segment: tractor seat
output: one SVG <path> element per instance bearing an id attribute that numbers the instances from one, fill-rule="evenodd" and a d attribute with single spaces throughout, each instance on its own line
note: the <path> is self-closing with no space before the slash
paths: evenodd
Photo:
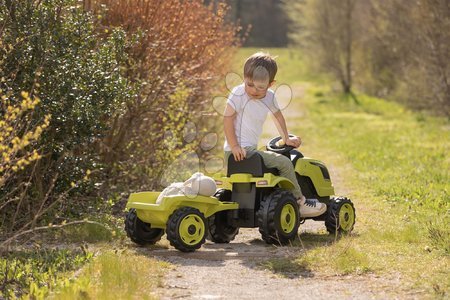
<path id="1" fill-rule="evenodd" d="M 254 152 L 252 153 L 248 153 L 247 158 L 241 161 L 235 161 L 234 156 L 230 155 L 228 160 L 227 177 L 229 177 L 233 174 L 240 173 L 245 173 L 253 175 L 255 177 L 262 177 L 266 173 L 271 173 L 277 176 L 279 175 L 278 169 L 274 168 L 270 168 L 266 167 L 261 156 L 258 153 Z"/>
<path id="2" fill-rule="evenodd" d="M 289 156 L 288 156 L 292 162 L 295 168 L 297 162 L 300 158 L 304 158 L 304 155 L 300 152 L 297 150 L 294 149 L 289 152 Z"/>

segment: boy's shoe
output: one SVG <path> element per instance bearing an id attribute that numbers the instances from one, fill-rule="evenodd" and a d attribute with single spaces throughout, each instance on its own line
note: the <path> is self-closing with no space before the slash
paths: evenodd
<path id="1" fill-rule="evenodd" d="M 300 217 L 303 218 L 314 217 L 322 215 L 327 209 L 327 208 L 326 204 L 322 203 L 321 203 L 315 199 L 305 199 L 304 197 L 298 201 L 300 208 Z"/>

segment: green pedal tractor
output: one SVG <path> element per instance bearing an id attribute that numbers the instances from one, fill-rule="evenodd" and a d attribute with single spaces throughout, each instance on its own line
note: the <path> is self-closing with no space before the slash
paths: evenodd
<path id="1" fill-rule="evenodd" d="M 184 252 L 190 252 L 200 248 L 207 238 L 216 243 L 228 243 L 234 239 L 240 228 L 259 228 L 262 239 L 269 244 L 285 245 L 297 237 L 299 225 L 305 220 L 299 213 L 299 209 L 296 199 L 290 191 L 294 185 L 286 178 L 279 176 L 277 169 L 270 169 L 265 166 L 261 157 L 257 152 L 247 153 L 247 159 L 237 162 L 231 154 L 228 163 L 227 174 L 213 176 L 219 189 L 213 197 L 200 196 L 166 196 L 158 204 L 156 201 L 160 192 L 144 192 L 131 194 L 127 204 L 128 211 L 125 222 L 125 229 L 129 238 L 139 245 L 155 244 L 165 232 L 172 247 Z M 267 150 L 287 156 L 293 163 L 298 182 L 306 199 L 315 199 L 327 205 L 327 210 L 324 214 L 310 219 L 324 221 L 327 229 L 331 234 L 351 233 L 355 222 L 355 209 L 353 204 L 347 197 L 332 197 L 334 190 L 327 168 L 322 162 L 304 156 L 298 151 L 289 146 L 280 145 L 281 137 L 275 137 L 267 145 Z"/>

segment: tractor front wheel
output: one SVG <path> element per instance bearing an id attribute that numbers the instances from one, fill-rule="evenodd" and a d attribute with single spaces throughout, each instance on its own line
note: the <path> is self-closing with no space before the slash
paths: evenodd
<path id="1" fill-rule="evenodd" d="M 325 223 L 327 230 L 330 234 L 346 234 L 350 233 L 353 229 L 355 223 L 356 217 L 355 209 L 353 204 L 349 198 L 343 197 L 338 197 L 336 198 L 332 198 L 328 207 Z"/>
<path id="2" fill-rule="evenodd" d="M 183 252 L 191 252 L 201 247 L 201 245 L 205 242 L 206 228 L 206 221 L 204 215 L 197 209 L 190 207 L 183 207 L 174 211 L 174 212 L 169 218 L 167 225 L 167 238 L 172 246 Z"/>
<path id="3" fill-rule="evenodd" d="M 264 241 L 269 244 L 284 245 L 296 238 L 300 219 L 299 216 L 299 208 L 295 198 L 292 193 L 286 190 L 277 189 L 262 200 L 258 212 L 258 218 L 259 230 Z"/>
<path id="4" fill-rule="evenodd" d="M 144 222 L 138 218 L 135 208 L 129 210 L 126 216 L 125 221 L 125 230 L 129 238 L 134 242 L 142 246 L 150 244 L 154 244 L 159 241 L 164 233 L 163 229 L 156 228 L 152 228 L 151 224 Z"/>

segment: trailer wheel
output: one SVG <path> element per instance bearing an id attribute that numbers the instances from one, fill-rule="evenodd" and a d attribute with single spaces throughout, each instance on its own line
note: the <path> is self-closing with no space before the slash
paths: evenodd
<path id="1" fill-rule="evenodd" d="M 206 228 L 206 221 L 204 215 L 197 209 L 190 207 L 183 207 L 174 211 L 174 212 L 169 218 L 167 225 L 167 237 L 171 245 L 182 252 L 191 252 L 201 247 L 201 245 L 205 242 Z"/>
<path id="2" fill-rule="evenodd" d="M 151 224 L 144 222 L 138 218 L 135 208 L 129 210 L 126 216 L 125 221 L 125 230 L 129 238 L 134 242 L 142 246 L 151 244 L 155 244 L 158 240 L 159 241 L 164 233 L 163 229 L 156 228 L 152 228 Z"/>

